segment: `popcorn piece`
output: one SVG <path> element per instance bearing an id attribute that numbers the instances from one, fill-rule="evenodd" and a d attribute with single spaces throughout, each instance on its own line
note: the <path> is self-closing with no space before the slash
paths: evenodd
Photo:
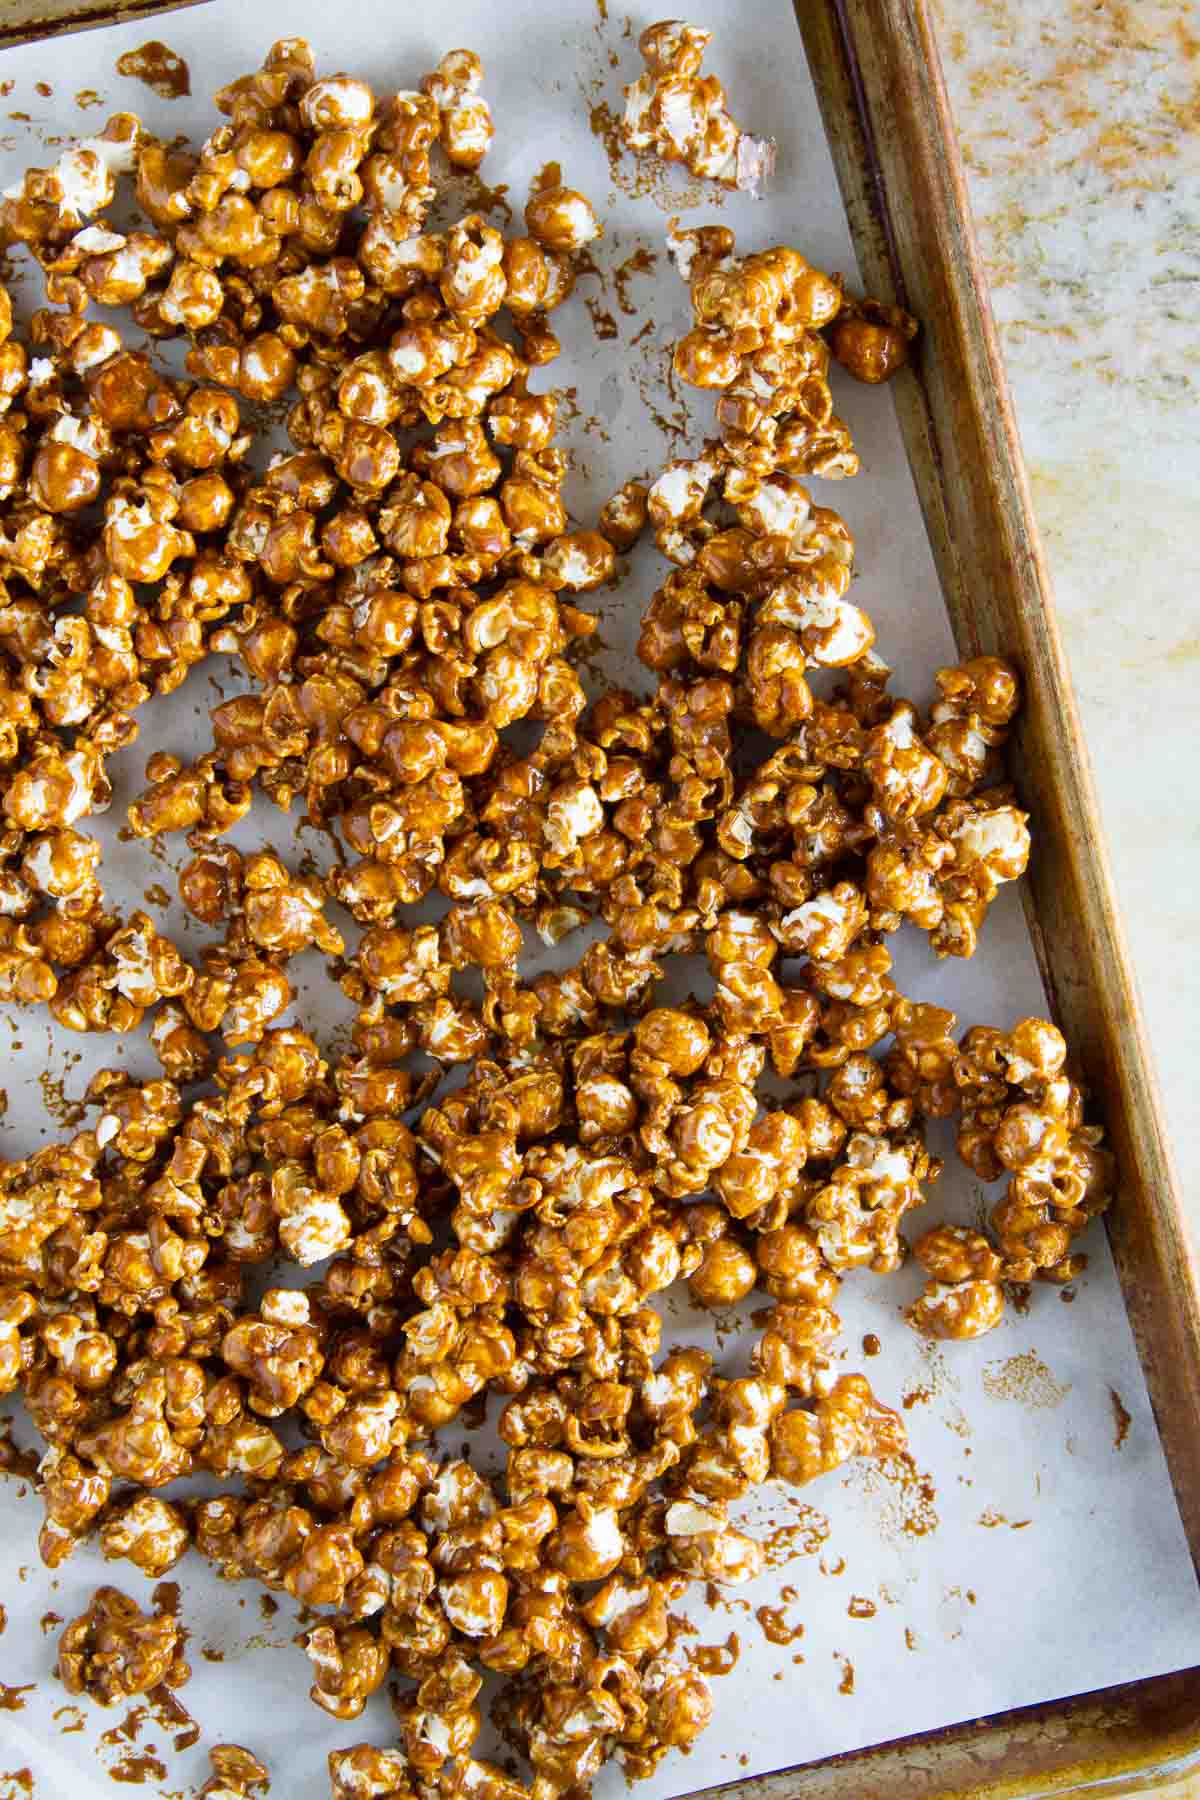
<path id="1" fill-rule="evenodd" d="M 705 29 L 678 21 L 663 21 L 646 28 L 638 42 L 647 70 L 627 87 L 621 134 L 626 146 L 636 151 L 652 150 L 667 162 L 683 162 L 694 174 L 759 197 L 775 166 L 775 141 L 754 137 L 740 128 L 727 109 L 724 91 L 716 77 L 700 75 L 702 60 L 713 35 Z"/>

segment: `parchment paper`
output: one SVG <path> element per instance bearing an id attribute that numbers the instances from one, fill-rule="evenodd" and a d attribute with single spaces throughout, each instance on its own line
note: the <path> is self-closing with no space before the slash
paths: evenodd
<path id="1" fill-rule="evenodd" d="M 740 1640 L 735 1669 L 716 1683 L 716 1721 L 689 1758 L 670 1757 L 643 1793 L 654 1800 L 986 1713 L 1178 1668 L 1200 1657 L 1200 1602 L 1102 1231 L 1093 1230 L 1089 1273 L 1064 1295 L 1048 1287 L 983 1342 L 937 1350 L 920 1345 L 898 1317 L 918 1278 L 851 1275 L 841 1293 L 847 1368 L 865 1368 L 882 1396 L 903 1409 L 920 1478 L 899 1481 L 860 1463 L 797 1494 L 761 1489 L 745 1509 L 773 1537 L 772 1571 L 710 1613 L 698 1596 L 685 1602 L 703 1644 Z M 483 173 L 520 205 L 532 173 L 551 156 L 601 207 L 608 230 L 576 300 L 555 315 L 567 352 L 543 379 L 573 391 L 571 503 L 585 523 L 620 480 L 705 435 L 709 406 L 664 390 L 664 347 L 686 323 L 685 293 L 661 251 L 667 215 L 731 224 L 745 249 L 792 241 L 823 267 L 853 270 L 853 256 L 788 0 L 707 0 L 701 18 L 717 32 L 711 66 L 726 82 L 739 118 L 779 140 L 778 171 L 768 199 L 757 204 L 661 173 L 647 183 L 629 163 L 614 171 L 588 116 L 637 71 L 636 35 L 655 14 L 599 16 L 589 0 L 450 0 L 436 8 L 355 0 L 217 1 L 153 21 L 10 51 L 0 57 L 2 180 L 58 154 L 52 139 L 94 131 L 116 107 L 135 109 L 161 134 L 207 135 L 214 87 L 257 65 L 274 36 L 301 32 L 315 43 L 320 70 L 364 73 L 381 92 L 412 86 L 449 46 L 468 44 L 481 52 L 499 131 Z M 312 1706 L 291 1602 L 266 1618 L 256 1586 L 224 1586 L 192 1557 L 178 1571 L 195 1675 L 181 1697 L 203 1729 L 200 1744 L 175 1753 L 172 1728 L 151 1715 L 114 1734 L 120 1717 L 72 1707 L 53 1677 L 57 1616 L 74 1617 L 103 1578 L 148 1601 L 150 1585 L 129 1567 L 81 1552 L 52 1578 L 36 1560 L 37 1500 L 0 1482 L 0 1556 L 8 1628 L 0 1638 L 0 1681 L 37 1686 L 0 1715 L 0 1796 L 38 1796 L 112 1793 L 106 1770 L 176 1795 L 204 1779 L 206 1742 L 243 1741 L 268 1760 L 276 1795 L 299 1800 L 326 1794 L 325 1752 L 360 1739 L 395 1741 L 382 1694 L 358 1723 L 339 1725 Z M 858 543 L 857 599 L 874 617 L 899 692 L 923 698 L 953 649 L 888 395 L 843 381 L 837 395 L 864 459 L 858 481 L 816 488 L 849 519 Z M 891 939 L 903 989 L 954 1007 L 964 1021 L 1008 1024 L 1044 1003 L 1015 893 L 1010 888 L 991 913 L 975 960 L 935 963 L 919 933 Z M 51 1035 L 42 1016 L 9 1016 L 0 1025 L 10 1109 L 0 1129 L 2 1153 L 21 1155 L 57 1126 L 44 1114 L 38 1082 L 78 1098 L 91 1071 L 107 1062 L 155 1073 L 144 1044 Z M 115 806 L 103 822 L 105 886 L 126 907 L 174 877 L 145 847 L 115 837 L 151 748 L 196 751 L 214 697 L 208 664 L 176 695 L 144 712 L 141 742 L 117 761 Z M 604 670 L 646 687 L 631 653 L 639 612 L 665 571 L 652 549 L 640 550 L 620 592 L 600 594 Z M 158 33 L 189 62 L 193 96 L 168 103 L 115 72 L 116 57 Z M 947 1172 L 923 1218 L 977 1221 L 988 1197 L 955 1161 L 946 1135 Z M 316 964 L 298 1006 L 319 1031 L 342 1019 L 337 992 Z M 293 828 L 268 807 L 240 835 L 288 850 Z M 804 1627 L 789 1646 L 769 1643 L 755 1615 L 760 1605 L 783 1606 L 783 1625 Z M 668 1311 L 668 1333 L 712 1331 L 681 1306 Z M 612 275 L 641 247 L 657 257 L 653 274 Z M 202 934 L 173 909 L 154 907 L 194 950 Z M 737 1333 L 721 1335 L 726 1367 L 745 1354 Z M 623 1778 L 612 1768 L 597 1791 L 615 1797 Z M 74 96 L 91 88 L 107 105 L 81 108 Z M 866 1333 L 882 1346 L 873 1360 L 860 1352 Z M 36 304 L 33 275 L 18 293 Z"/>

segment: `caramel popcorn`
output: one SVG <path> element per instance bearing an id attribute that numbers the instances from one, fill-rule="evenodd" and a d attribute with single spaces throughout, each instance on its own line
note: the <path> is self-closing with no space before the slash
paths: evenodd
<path id="1" fill-rule="evenodd" d="M 1086 1266 L 1087 1257 L 1070 1251 L 1071 1242 L 1111 1202 L 1114 1174 L 1112 1154 L 1102 1147 L 1103 1130 L 1084 1122 L 1084 1090 L 1064 1072 L 1068 1046 L 1050 1021 L 1025 1018 L 1007 1034 L 990 1027 L 971 1027 L 955 1048 L 948 1035 L 954 1015 L 943 1014 L 949 1081 L 939 1112 L 959 1112 L 957 1143 L 961 1159 L 986 1183 L 1008 1175 L 1007 1189 L 990 1213 L 993 1242 L 978 1232 L 943 1225 L 924 1235 L 913 1252 L 930 1277 L 924 1292 L 905 1315 L 916 1330 L 930 1337 L 969 1338 L 992 1329 L 1004 1316 L 1004 1282 L 1071 1282 Z"/>
<path id="2" fill-rule="evenodd" d="M 125 1507 L 107 1518 L 100 1533 L 101 1548 L 107 1558 L 126 1558 L 145 1574 L 156 1579 L 160 1578 L 181 1559 L 190 1542 L 190 1534 L 183 1516 L 177 1507 L 152 1495 L 140 1495 Z"/>
<path id="3" fill-rule="evenodd" d="M 627 88 L 621 136 L 632 150 L 652 150 L 666 161 L 684 163 L 693 174 L 758 196 L 774 170 L 775 141 L 753 137 L 739 127 L 727 109 L 723 87 L 714 76 L 701 76 L 700 69 L 713 33 L 682 21 L 663 21 L 648 27 L 639 37 L 639 48 L 647 70 Z"/>
<path id="4" fill-rule="evenodd" d="M 956 1034 L 955 1015 L 899 992 L 886 939 L 912 924 L 936 955 L 972 955 L 994 896 L 1027 866 L 1029 822 L 1005 782 L 1002 749 L 1021 699 L 1016 671 L 987 655 L 938 671 L 932 706 L 893 695 L 871 617 L 852 601 L 853 534 L 806 483 L 855 474 L 859 461 L 828 384 L 830 357 L 870 382 L 902 365 L 916 326 L 781 245 L 741 256 L 724 227 L 670 231 L 694 321 L 672 352 L 674 373 L 715 395 L 715 436 L 615 492 L 593 525 L 569 513 L 561 395 L 535 385 L 602 219 L 552 162 L 532 180 L 520 230 L 446 212 L 444 169 L 477 170 L 495 132 L 478 57 L 458 48 L 394 95 L 317 64 L 304 40 L 286 39 L 215 97 L 220 119 L 200 149 L 163 145 L 123 114 L 0 199 L 0 227 L 42 267 L 48 304 L 20 337 L 0 295 L 0 992 L 84 1032 L 145 1030 L 163 1073 L 150 1081 L 102 1067 L 88 1085 L 78 1131 L 0 1166 L 0 1393 L 18 1393 L 43 1440 L 41 1558 L 55 1569 L 86 1539 L 157 1580 L 192 1547 L 228 1580 L 255 1580 L 303 1606 L 312 1703 L 352 1722 L 395 1673 L 396 1747 L 351 1744 L 328 1756 L 334 1796 L 577 1796 L 613 1756 L 635 1778 L 694 1741 L 714 1709 L 705 1678 L 676 1659 L 674 1606 L 693 1581 L 735 1586 L 762 1573 L 764 1549 L 730 1512 L 760 1482 L 804 1483 L 904 1448 L 903 1422 L 837 1354 L 839 1284 L 901 1267 L 912 1214 L 940 1175 L 924 1121 L 957 1115 L 959 1152 L 981 1181 L 1008 1179 L 990 1234 L 936 1224 L 911 1249 L 929 1284 L 906 1316 L 926 1336 L 965 1339 L 1000 1322 L 1007 1283 L 1074 1277 L 1073 1239 L 1107 1202 L 1114 1173 L 1047 1021 Z M 190 761 L 156 748 L 126 814 L 134 839 L 186 833 L 178 896 L 207 939 L 187 956 L 147 912 L 111 910 L 87 819 L 112 803 L 108 758 L 138 740 L 138 710 L 213 656 L 236 660 L 237 689 L 210 709 L 211 743 Z M 709 33 L 671 21 L 642 33 L 646 73 L 627 90 L 626 142 L 754 193 L 774 147 L 741 131 L 701 63 Z M 62 1636 L 61 1679 L 104 1703 L 188 1678 L 179 1623 L 104 1587 Z M 584 682 L 595 618 L 581 607 L 647 529 L 668 565 L 641 618 L 642 695 Z M 739 1375 L 666 1334 L 660 1295 L 676 1285 L 715 1313 L 767 1296 Z M 326 860 L 230 839 L 260 794 L 323 837 Z M 320 958 L 353 1010 L 343 1038 L 320 1044 L 297 1007 L 305 958 Z M 506 1460 L 488 1476 L 436 1435 L 491 1408 Z M 267 1782 L 250 1750 L 216 1745 L 205 1796 L 235 1800 Z M 144 336 L 182 341 L 179 378 L 90 314 L 124 304 Z M 485 1677 L 502 1678 L 494 1719 L 526 1777 L 475 1757 Z M 286 449 L 254 457 L 262 405 L 286 411 Z M 676 957 L 695 956 L 709 984 L 683 1000 L 665 978 Z M 526 953 L 579 933 L 580 950 L 530 979 Z M 146 228 L 118 230 L 106 216 L 125 180 Z"/>

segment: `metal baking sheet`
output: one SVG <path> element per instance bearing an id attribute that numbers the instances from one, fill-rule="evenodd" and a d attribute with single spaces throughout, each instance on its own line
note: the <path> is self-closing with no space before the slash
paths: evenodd
<path id="1" fill-rule="evenodd" d="M 700 1644 L 728 1644 L 731 1672 L 715 1681 L 715 1722 L 688 1757 L 669 1757 L 643 1792 L 654 1800 L 973 1717 L 1185 1666 L 1200 1653 L 1200 1600 L 1104 1237 L 1092 1231 L 1089 1272 L 1065 1295 L 1047 1287 L 979 1344 L 929 1348 L 899 1318 L 917 1276 L 849 1276 L 840 1296 L 846 1369 L 861 1369 L 906 1418 L 913 1462 L 903 1469 L 857 1464 L 802 1491 L 758 1490 L 743 1509 L 770 1542 L 770 1571 L 711 1610 L 697 1594 L 684 1602 Z M 1 121 L 0 182 L 57 155 L 57 140 L 94 131 L 110 109 L 136 109 L 162 136 L 208 134 L 213 88 L 257 64 L 274 36 L 304 33 L 323 72 L 350 68 L 384 92 L 413 85 L 452 44 L 480 51 L 499 131 L 482 176 L 518 209 L 532 175 L 551 156 L 598 205 L 607 230 L 574 300 L 555 317 L 566 351 L 542 378 L 569 394 L 572 513 L 587 524 L 616 484 L 703 441 L 709 402 L 666 383 L 668 345 L 688 324 L 686 295 L 662 249 L 668 217 L 733 226 L 743 249 L 790 241 L 823 266 L 853 273 L 853 256 L 792 11 L 785 1 L 705 6 L 716 39 L 710 60 L 744 123 L 779 140 L 776 180 L 760 203 L 610 156 L 610 121 L 637 66 L 636 36 L 651 17 L 571 0 L 561 5 L 458 3 L 420 14 L 347 0 L 335 15 L 312 0 L 211 5 L 3 54 L 0 81 L 12 81 Z M 84 1550 L 52 1576 L 36 1561 L 37 1500 L 11 1482 L 0 1484 L 4 1608 L 0 1683 L 33 1687 L 0 1716 L 0 1796 L 111 1793 L 110 1776 L 173 1795 L 204 1779 L 206 1743 L 243 1741 L 267 1760 L 276 1792 L 306 1800 L 326 1792 L 325 1752 L 353 1741 L 394 1741 L 384 1696 L 355 1724 L 339 1725 L 312 1706 L 291 1602 L 265 1613 L 257 1587 L 224 1585 L 190 1557 L 177 1571 L 195 1675 L 180 1697 L 202 1730 L 195 1746 L 174 1748 L 190 1731 L 151 1712 L 128 1720 L 71 1704 L 52 1676 L 57 1631 L 104 1578 L 149 1601 L 149 1582 Z M 864 460 L 856 482 L 813 486 L 849 520 L 859 546 L 854 599 L 872 614 L 899 692 L 924 700 L 953 647 L 888 394 L 843 382 L 836 393 Z M 155 896 L 173 886 L 172 867 L 116 834 L 150 749 L 193 753 L 202 746 L 214 678 L 233 690 L 228 671 L 204 665 L 178 693 L 145 709 L 140 743 L 117 760 L 113 811 L 94 824 L 105 845 L 105 885 L 120 905 L 146 905 L 194 951 L 203 934 Z M 1044 1004 L 1017 896 L 1005 889 L 972 962 L 935 963 L 918 933 L 891 939 L 899 985 L 972 1021 L 1006 1025 Z M 59 1129 L 52 1116 L 106 1063 L 154 1072 L 145 1044 L 71 1038 L 34 1013 L 0 1020 L 10 1111 L 0 1127 L 0 1150 L 15 1157 Z M 619 589 L 596 596 L 602 620 L 598 670 L 645 689 L 633 651 L 639 614 L 666 570 L 651 546 L 640 548 Z M 167 102 L 114 69 L 119 56 L 154 35 L 188 61 L 192 95 Z M 948 1170 L 921 1218 L 977 1222 L 989 1199 L 935 1131 Z M 337 992 L 312 964 L 297 1009 L 318 1035 L 341 1023 Z M 294 827 L 263 806 L 238 835 L 288 852 Z M 711 1332 L 711 1323 L 667 1302 L 667 1338 Z M 749 1348 L 747 1333 L 721 1332 L 720 1364 L 735 1371 Z M 758 1613 L 780 1607 L 783 1632 L 802 1626 L 788 1645 L 771 1642 Z M 33 273 L 16 289 L 18 307 L 38 303 Z M 609 1769 L 597 1792 L 616 1796 L 623 1778 Z"/>

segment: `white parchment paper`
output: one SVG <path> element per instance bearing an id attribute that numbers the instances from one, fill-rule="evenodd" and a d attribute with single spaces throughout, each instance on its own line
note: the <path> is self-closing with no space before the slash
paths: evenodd
<path id="1" fill-rule="evenodd" d="M 917 1342 L 898 1316 L 918 1279 L 851 1275 L 839 1300 L 848 1368 L 864 1367 L 883 1398 L 903 1408 L 919 1476 L 900 1481 L 861 1463 L 798 1494 L 762 1489 L 744 1509 L 772 1539 L 772 1571 L 711 1613 L 698 1596 L 685 1604 L 705 1645 L 738 1638 L 734 1669 L 716 1683 L 716 1721 L 688 1758 L 670 1757 L 643 1793 L 655 1800 L 986 1713 L 1178 1668 L 1200 1658 L 1200 1601 L 1104 1238 L 1092 1231 L 1089 1273 L 1066 1295 L 1048 1287 L 983 1342 L 934 1350 Z M 301 32 L 313 41 L 323 73 L 350 68 L 384 92 L 413 85 L 447 48 L 466 43 L 482 53 L 499 135 L 482 173 L 520 205 L 532 173 L 551 157 L 598 203 L 608 230 L 575 300 L 554 317 L 567 352 L 543 377 L 573 397 L 571 507 L 586 523 L 619 481 L 705 435 L 708 403 L 666 391 L 664 348 L 687 322 L 686 296 L 661 250 L 667 215 L 733 225 L 744 250 L 787 240 L 827 268 L 853 270 L 853 254 L 788 0 L 706 0 L 702 19 L 717 32 L 712 62 L 744 123 L 779 140 L 778 170 L 769 198 L 757 204 L 666 174 L 611 166 L 591 109 L 620 106 L 621 85 L 637 71 L 636 35 L 655 14 L 598 13 L 591 0 L 445 0 L 439 7 L 363 0 L 216 0 L 157 20 L 6 52 L 0 63 L 0 181 L 56 156 L 55 140 L 92 131 L 116 108 L 136 109 L 163 136 L 208 134 L 213 88 L 256 65 L 273 37 Z M 0 1483 L 0 1591 L 8 1621 L 0 1640 L 0 1683 L 35 1686 L 0 1714 L 0 1797 L 109 1795 L 113 1773 L 169 1796 L 189 1791 L 207 1775 L 206 1742 L 243 1741 L 269 1762 L 275 1795 L 304 1800 L 327 1793 L 324 1754 L 351 1741 L 393 1742 L 384 1695 L 353 1725 L 339 1725 L 312 1706 L 291 1602 L 266 1617 L 257 1587 L 223 1585 L 191 1557 L 178 1570 L 195 1674 L 181 1696 L 204 1734 L 194 1747 L 174 1750 L 179 1725 L 136 1715 L 122 1737 L 119 1716 L 71 1706 L 52 1674 L 58 1628 L 105 1578 L 148 1602 L 150 1586 L 130 1568 L 83 1551 L 52 1577 L 36 1559 L 39 1503 L 13 1481 Z M 845 381 L 837 392 L 865 465 L 857 482 L 816 486 L 849 519 L 859 546 L 855 599 L 874 617 L 899 692 L 927 698 L 934 668 L 954 653 L 888 395 Z M 1044 1003 L 1017 901 L 1006 889 L 972 963 L 935 963 L 918 934 L 891 940 L 903 989 L 954 1008 L 964 1021 L 1008 1024 Z M 46 1085 L 78 1098 L 92 1070 L 112 1061 L 147 1075 L 156 1069 L 143 1044 L 51 1034 L 42 1015 L 0 1019 L 8 1113 L 0 1127 L 0 1152 L 18 1156 L 58 1129 L 41 1106 Z M 202 743 L 214 671 L 206 664 L 178 694 L 144 712 L 141 743 L 117 761 L 115 806 L 103 822 L 105 887 L 125 907 L 174 889 L 172 868 L 115 835 L 151 748 L 193 753 Z M 652 549 L 640 549 L 619 592 L 601 594 L 603 670 L 645 688 L 632 651 L 639 613 L 665 571 Z M 190 64 L 193 96 L 168 103 L 114 70 L 118 55 L 159 34 Z M 947 1172 L 925 1216 L 977 1221 L 988 1197 L 955 1161 L 946 1135 Z M 339 995 L 315 965 L 298 1004 L 317 1031 L 337 1025 Z M 289 850 L 291 826 L 268 807 L 239 835 Z M 756 1615 L 761 1606 L 780 1608 L 788 1645 L 769 1642 Z M 194 950 L 202 934 L 174 908 L 151 906 Z M 696 1332 L 696 1318 L 668 1304 L 668 1333 Z M 615 273 L 643 248 L 656 258 L 651 273 Z M 745 1355 L 737 1334 L 722 1335 L 726 1366 Z M 623 1788 L 615 1768 L 598 1785 L 605 1797 Z M 860 1350 L 868 1333 L 880 1341 L 874 1360 Z M 32 274 L 17 299 L 37 303 Z M 91 89 L 106 106 L 80 106 Z"/>

